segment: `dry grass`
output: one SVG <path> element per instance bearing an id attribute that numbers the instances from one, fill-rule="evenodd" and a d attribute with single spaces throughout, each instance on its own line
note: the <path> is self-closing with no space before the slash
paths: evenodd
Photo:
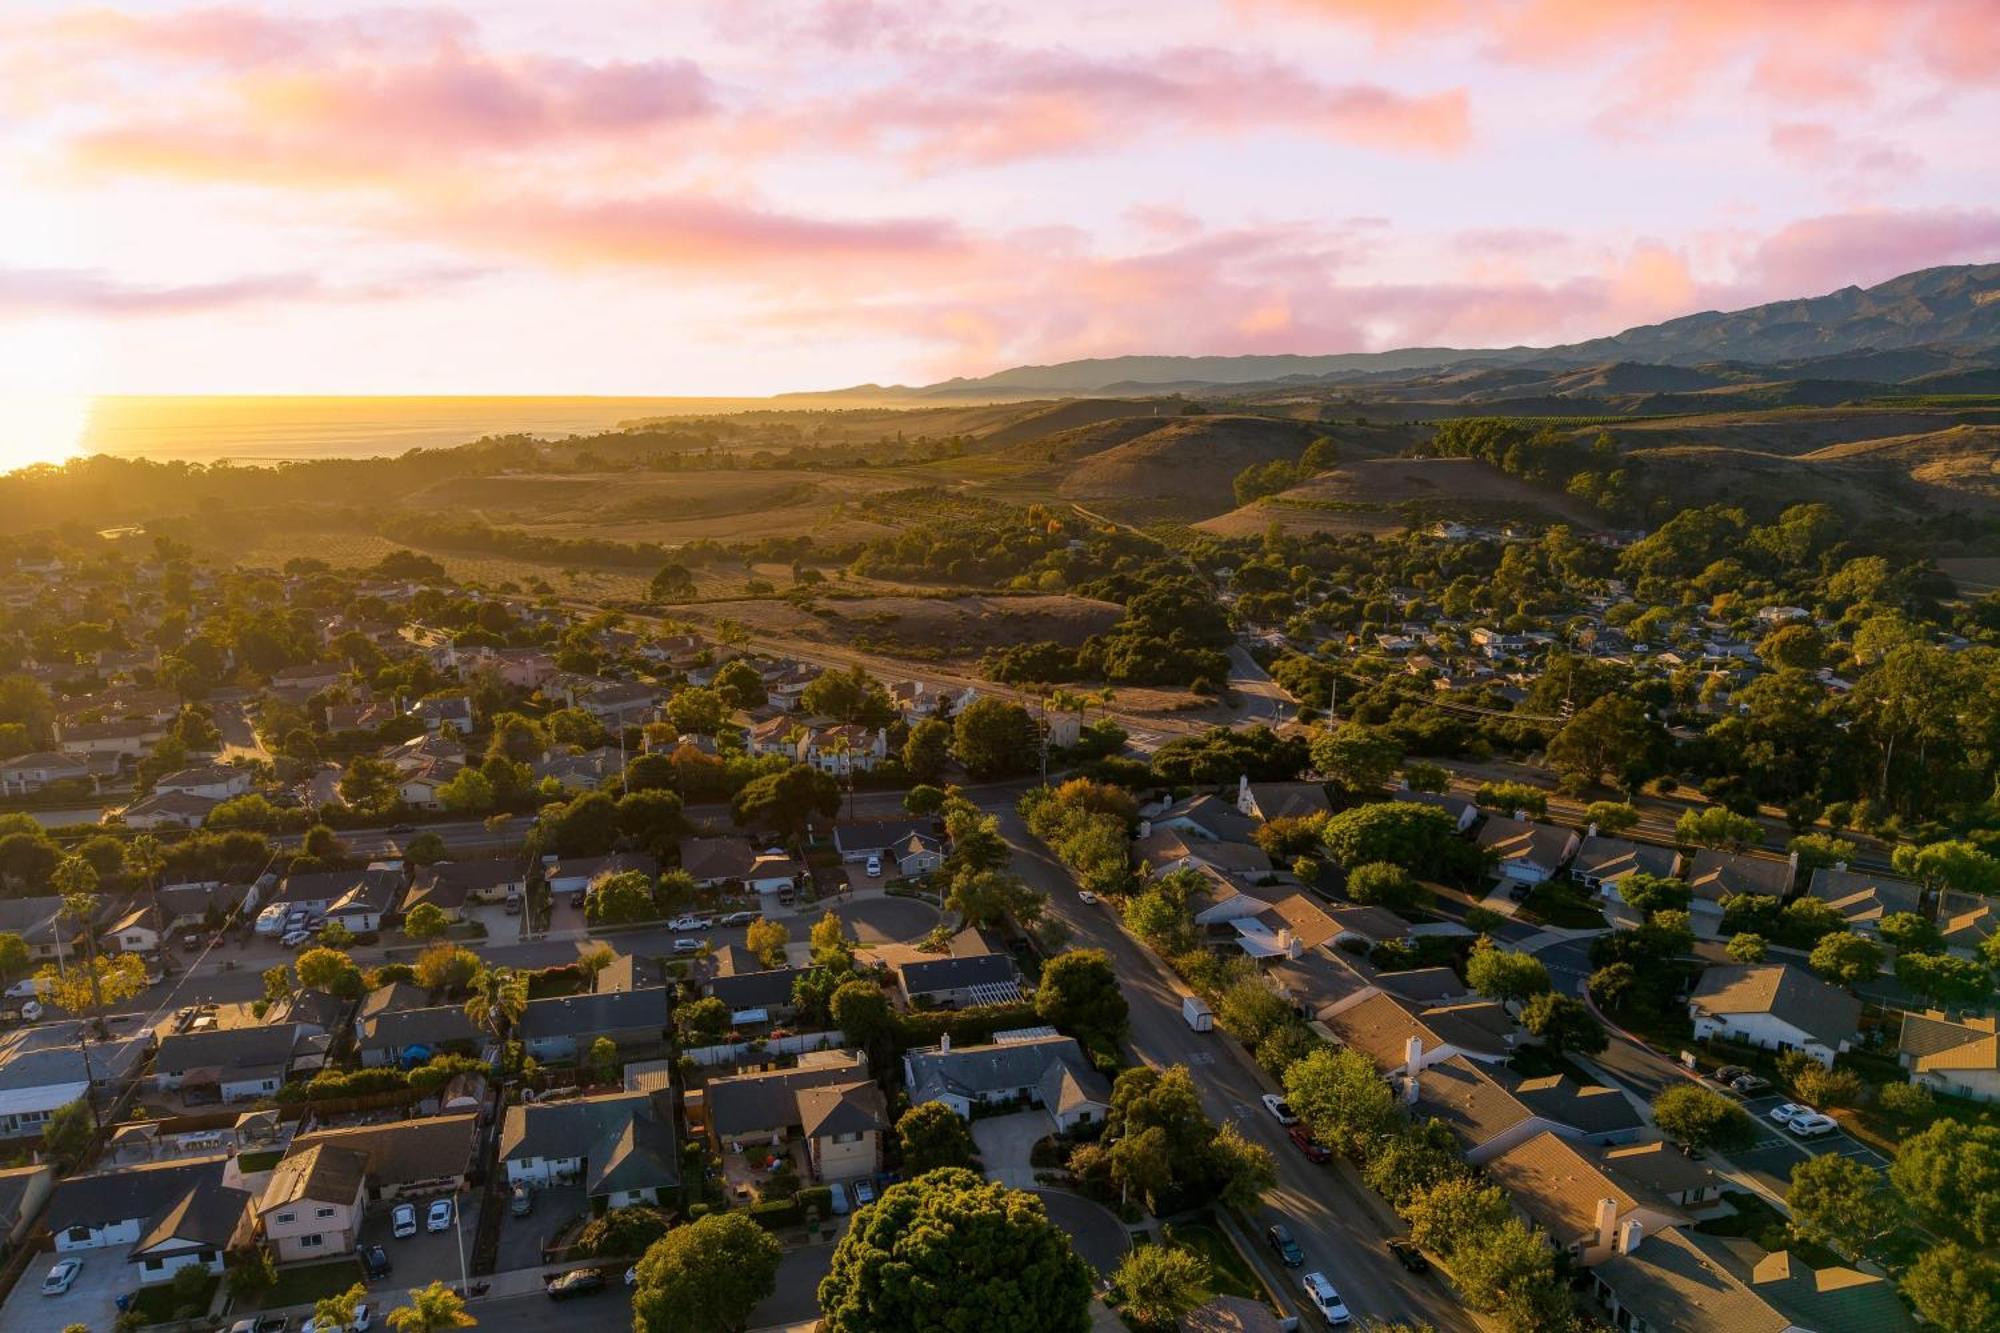
<path id="1" fill-rule="evenodd" d="M 1348 463 L 1295 488 L 1196 525 L 1224 537 L 1262 534 L 1274 520 L 1288 531 L 1307 533 L 1358 533 L 1378 535 L 1402 531 L 1410 525 L 1403 505 L 1416 504 L 1428 514 L 1479 519 L 1510 517 L 1542 522 L 1561 521 L 1592 529 L 1601 521 L 1575 502 L 1505 474 L 1480 460 L 1448 458 L 1381 458 Z"/>
<path id="2" fill-rule="evenodd" d="M 809 610 L 778 599 L 713 601 L 681 608 L 683 617 L 712 624 L 724 619 L 736 621 L 756 637 L 880 651 L 907 651 L 929 660 L 973 662 L 991 647 L 1048 639 L 1074 644 L 1111 626 L 1122 612 L 1116 604 L 1062 595 L 927 597 L 890 594 L 858 598 L 821 597 Z"/>

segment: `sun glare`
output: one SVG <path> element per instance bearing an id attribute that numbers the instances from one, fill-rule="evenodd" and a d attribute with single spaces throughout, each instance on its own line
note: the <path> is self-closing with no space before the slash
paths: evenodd
<path id="1" fill-rule="evenodd" d="M 76 455 L 88 426 L 91 408 L 88 395 L 16 393 L 0 397 L 0 465 L 1 473 L 40 463 L 60 463 Z"/>

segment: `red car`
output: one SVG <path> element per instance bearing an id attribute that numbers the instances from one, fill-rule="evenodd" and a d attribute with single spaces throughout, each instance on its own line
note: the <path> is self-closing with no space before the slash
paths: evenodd
<path id="1" fill-rule="evenodd" d="M 1289 1131 L 1289 1137 L 1311 1162 L 1322 1164 L 1331 1161 L 1331 1151 L 1314 1139 L 1308 1129 L 1302 1125 L 1295 1125 Z"/>

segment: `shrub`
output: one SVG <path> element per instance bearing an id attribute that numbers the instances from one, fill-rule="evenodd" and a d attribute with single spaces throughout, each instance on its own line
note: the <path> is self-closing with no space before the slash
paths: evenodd
<path id="1" fill-rule="evenodd" d="M 800 1201 L 796 1197 L 764 1200 L 750 1207 L 749 1215 L 757 1224 L 768 1229 L 774 1229 L 802 1225 L 803 1217 Z"/>

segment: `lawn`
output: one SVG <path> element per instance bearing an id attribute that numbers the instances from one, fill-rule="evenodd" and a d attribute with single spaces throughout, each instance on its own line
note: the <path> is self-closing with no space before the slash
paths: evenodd
<path id="1" fill-rule="evenodd" d="M 1231 1239 L 1210 1221 L 1196 1221 L 1169 1225 L 1165 1229 L 1167 1240 L 1197 1252 L 1208 1262 L 1211 1272 L 1210 1286 L 1214 1294 L 1235 1296 L 1258 1301 L 1266 1299 L 1265 1289 Z"/>
<path id="2" fill-rule="evenodd" d="M 363 1272 L 357 1260 L 350 1258 L 333 1262 L 304 1266 L 278 1268 L 276 1282 L 269 1288 L 255 1294 L 257 1308 L 269 1310 L 314 1303 L 321 1299 L 343 1293 L 352 1286 L 363 1281 Z"/>
<path id="3" fill-rule="evenodd" d="M 282 1148 L 263 1151 L 243 1153 L 238 1156 L 238 1167 L 245 1175 L 270 1170 L 285 1156 Z"/>
<path id="4" fill-rule="evenodd" d="M 131 1313 L 138 1316 L 140 1324 L 163 1323 L 176 1319 L 182 1306 L 175 1296 L 175 1284 L 168 1283 L 141 1287 L 134 1293 L 131 1304 Z M 186 1303 L 206 1313 L 212 1303 L 220 1277 L 207 1276 L 205 1284 L 198 1297 Z"/>
<path id="5" fill-rule="evenodd" d="M 1602 928 L 1605 924 L 1604 913 L 1568 881 L 1548 881 L 1534 886 L 1521 906 L 1520 916 L 1546 925 L 1569 929 Z"/>

